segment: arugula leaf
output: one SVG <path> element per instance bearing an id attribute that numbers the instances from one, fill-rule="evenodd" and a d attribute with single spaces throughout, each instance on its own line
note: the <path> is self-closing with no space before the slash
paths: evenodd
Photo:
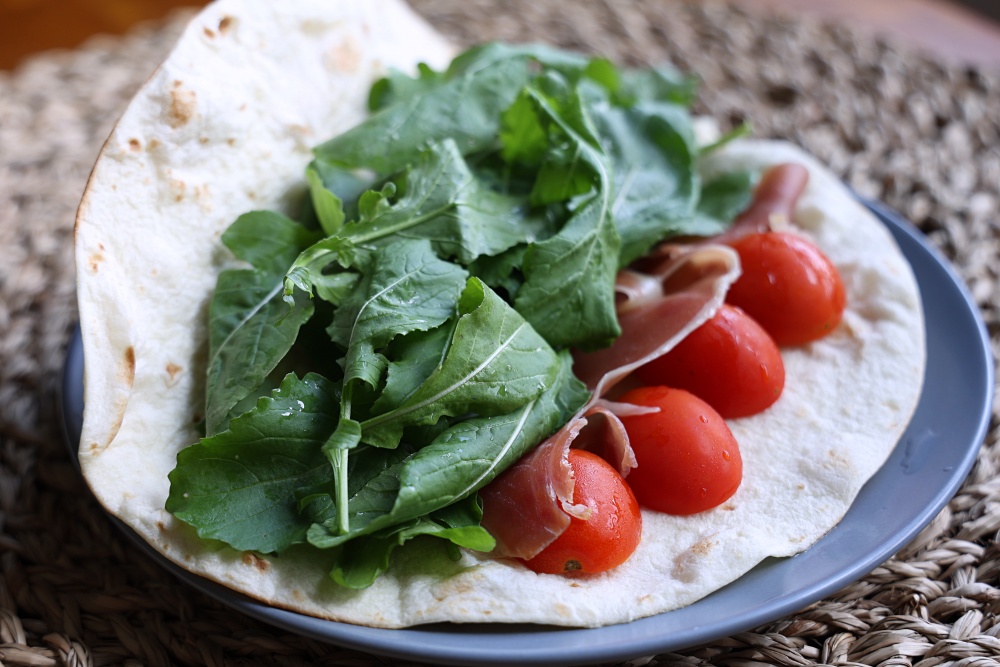
<path id="1" fill-rule="evenodd" d="M 572 91 L 566 100 L 552 100 L 539 89 L 528 87 L 527 92 L 542 123 L 546 125 L 548 132 L 557 134 L 575 145 L 575 156 L 591 171 L 594 181 L 592 193 L 577 200 L 571 215 L 563 228 L 554 237 L 529 245 L 522 267 L 524 282 L 516 294 L 515 307 L 550 344 L 557 346 L 574 346 L 590 348 L 609 344 L 620 332 L 615 311 L 614 286 L 617 273 L 620 241 L 611 212 L 611 188 L 612 178 L 610 162 L 588 133 L 581 133 L 580 128 L 588 128 L 590 122 L 579 95 Z M 558 105 L 573 111 L 564 115 L 557 110 Z M 577 118 L 571 123 L 565 116 Z"/>
<path id="2" fill-rule="evenodd" d="M 667 236 L 687 231 L 683 225 L 692 215 L 698 195 L 700 182 L 693 162 L 697 152 L 691 121 L 686 109 L 671 103 L 644 102 L 627 109 L 605 105 L 595 109 L 595 118 L 608 153 L 613 163 L 613 213 L 621 239 L 620 264 L 625 265 L 647 253 L 652 246 Z"/>
<path id="3" fill-rule="evenodd" d="M 730 130 L 711 143 L 701 147 L 700 152 L 702 156 L 709 154 L 723 147 L 734 140 L 744 137 L 750 136 L 752 132 L 751 125 L 745 121 L 738 126 Z"/>
<path id="4" fill-rule="evenodd" d="M 749 206 L 759 174 L 752 171 L 735 171 L 722 174 L 703 186 L 697 208 L 686 228 L 686 232 L 693 235 L 708 236 L 720 233 L 729 227 L 736 217 Z"/>
<path id="5" fill-rule="evenodd" d="M 479 150 L 493 142 L 501 111 L 508 106 L 531 76 L 528 58 L 494 59 L 473 68 L 454 67 L 441 76 L 411 87 L 392 104 L 382 107 L 366 121 L 316 148 L 314 152 L 318 157 L 351 168 L 368 168 L 384 176 L 395 173 L 417 160 L 425 144 L 452 138 L 465 154 Z M 388 89 L 384 88 L 376 97 L 376 104 L 389 101 Z M 392 89 L 397 95 L 401 89 L 398 79 Z"/>
<path id="6" fill-rule="evenodd" d="M 388 364 L 385 384 L 379 397 L 372 406 L 373 413 L 377 414 L 391 410 L 393 406 L 401 404 L 413 394 L 420 386 L 444 361 L 444 357 L 454 329 L 454 323 L 449 323 L 427 332 L 417 332 L 398 339 L 389 356 L 392 360 Z"/>
<path id="7" fill-rule="evenodd" d="M 344 388 L 341 410 L 341 422 L 323 449 L 333 466 L 339 506 L 344 510 L 339 516 L 342 531 L 347 529 L 346 501 L 348 450 L 354 448 L 362 439 L 362 426 L 353 419 L 352 403 L 354 383 L 361 380 L 374 390 L 380 382 L 388 361 L 379 350 L 387 345 L 397 335 L 435 328 L 456 314 L 458 299 L 465 285 L 467 273 L 457 265 L 438 259 L 426 240 L 396 241 L 382 254 L 376 255 L 357 289 L 341 303 L 328 330 L 332 340 L 347 349 L 344 365 Z"/>
<path id="8" fill-rule="evenodd" d="M 346 348 L 345 382 L 360 380 L 375 388 L 385 368 L 385 358 L 375 354 L 377 350 L 387 345 L 397 335 L 436 328 L 456 314 L 456 305 L 465 285 L 468 274 L 461 267 L 437 258 L 427 241 L 417 240 L 395 241 L 373 260 L 371 267 L 354 290 L 340 305 L 328 330 L 332 340 Z"/>
<path id="9" fill-rule="evenodd" d="M 567 351 L 559 354 L 556 378 L 540 396 L 508 414 L 489 417 L 475 417 L 462 421 L 443 432 L 431 443 L 404 458 L 395 459 L 392 465 L 366 468 L 372 477 L 359 485 L 358 473 L 352 468 L 351 497 L 349 501 L 350 533 L 344 534 L 336 530 L 332 515 L 327 517 L 316 515 L 317 521 L 308 531 L 308 542 L 320 548 L 330 548 L 344 544 L 362 535 L 368 535 L 439 510 L 474 494 L 572 416 L 590 395 L 571 372 L 572 359 Z M 373 456 L 372 451 L 393 451 L 359 448 L 352 456 L 362 455 Z"/>
<path id="10" fill-rule="evenodd" d="M 294 307 L 298 297 L 296 288 L 310 297 L 316 292 L 332 304 L 337 305 L 349 295 L 359 278 L 357 271 L 343 271 L 356 266 L 363 266 L 367 257 L 366 250 L 357 248 L 349 239 L 336 235 L 323 239 L 304 249 L 287 269 L 283 282 L 283 301 Z M 329 272 L 324 271 L 332 264 L 337 264 L 341 270 Z"/>
<path id="11" fill-rule="evenodd" d="M 407 82 L 398 73 L 392 74 L 377 85 L 368 103 L 375 113 L 359 125 L 316 148 L 315 155 L 347 167 L 366 167 L 384 176 L 395 173 L 416 161 L 424 145 L 452 138 L 464 156 L 491 147 L 495 142 L 501 115 L 534 76 L 535 62 L 577 77 L 583 75 L 589 61 L 587 57 L 542 45 L 510 45 L 494 42 L 470 49 L 456 57 L 444 73 L 437 75 L 422 67 L 418 79 Z"/>
<path id="12" fill-rule="evenodd" d="M 342 200 L 325 186 L 321 177 L 315 167 L 309 166 L 306 171 L 306 176 L 312 204 L 321 227 L 327 235 L 335 234 L 340 228 L 344 221 L 345 217 Z"/>
<path id="13" fill-rule="evenodd" d="M 456 257 L 465 265 L 482 255 L 495 255 L 525 240 L 529 231 L 513 223 L 523 216 L 518 212 L 523 203 L 517 198 L 499 194 L 481 185 L 468 166 L 453 140 L 449 139 L 439 144 L 432 144 L 421 153 L 418 162 L 405 173 L 401 197 L 390 206 L 384 194 L 366 201 L 359 220 L 344 227 L 342 235 L 356 245 L 368 245 L 397 237 L 428 238 L 442 258 Z"/>
<path id="14" fill-rule="evenodd" d="M 481 551 L 490 551 L 495 547 L 495 541 L 489 533 L 479 525 L 482 517 L 482 510 L 474 496 L 467 501 L 450 506 L 404 524 L 387 529 L 370 536 L 365 536 L 347 543 L 338 556 L 337 563 L 330 575 L 338 584 L 353 589 L 361 589 L 371 585 L 378 576 L 388 568 L 391 554 L 397 547 L 417 537 L 426 536 L 442 539 L 453 545 Z"/>
<path id="15" fill-rule="evenodd" d="M 209 353 L 206 388 L 206 433 L 212 436 L 224 427 L 234 406 L 259 386 L 291 348 L 302 324 L 312 316 L 313 305 L 303 298 L 293 298 L 291 310 L 282 300 L 282 281 L 287 267 L 315 238 L 314 234 L 301 225 L 277 213 L 256 211 L 242 215 L 223 235 L 222 241 L 238 258 L 250 263 L 253 269 L 233 269 L 221 272 L 209 311 Z"/>
<path id="16" fill-rule="evenodd" d="M 364 193 L 375 185 L 374 175 L 357 170 L 351 170 L 317 157 L 307 166 L 306 175 L 310 193 L 310 202 L 326 235 L 335 234 L 345 220 L 355 220 L 358 215 L 358 200 Z"/>
<path id="17" fill-rule="evenodd" d="M 401 239 L 421 238 L 430 240 L 438 255 L 444 258 L 456 257 L 466 265 L 482 255 L 495 255 L 535 237 L 539 225 L 518 225 L 514 222 L 521 217 L 521 198 L 502 195 L 482 185 L 470 170 L 452 140 L 425 148 L 418 163 L 406 173 L 403 179 L 405 190 L 394 203 L 390 200 L 397 192 L 396 184 L 390 181 L 382 189 L 364 192 L 358 203 L 359 219 L 340 228 L 335 235 L 320 240 L 301 254 L 288 271 L 285 283 L 285 299 L 292 299 L 296 287 L 309 294 L 324 288 L 323 297 L 329 296 L 339 305 L 347 291 L 342 285 L 355 286 L 353 272 L 325 271 L 332 263 L 344 268 L 356 267 L 364 271 L 372 252 Z"/>
<path id="18" fill-rule="evenodd" d="M 396 447 L 406 425 L 434 424 L 440 417 L 461 415 L 473 412 L 486 416 L 504 414 L 536 398 L 552 383 L 557 370 L 557 356 L 525 320 L 477 278 L 470 278 L 459 303 L 460 316 L 443 362 L 420 387 L 398 406 L 370 417 L 362 423 L 362 441 L 381 447 Z"/>
<path id="19" fill-rule="evenodd" d="M 415 79 L 395 68 L 390 68 L 389 73 L 374 83 L 369 94 L 368 107 L 370 112 L 374 112 L 412 98 L 417 95 L 432 91 L 446 81 L 445 74 L 437 72 L 424 63 L 418 63 L 418 74 Z"/>
<path id="20" fill-rule="evenodd" d="M 484 256 L 479 258 L 468 267 L 471 272 L 496 291 L 502 291 L 506 293 L 508 301 L 513 301 L 522 282 L 520 271 L 528 245 L 518 245 L 496 256 Z"/>
<path id="21" fill-rule="evenodd" d="M 237 549 L 273 553 L 304 540 L 310 521 L 298 514 L 295 497 L 297 489 L 321 484 L 330 477 L 330 466 L 319 448 L 335 425 L 339 395 L 336 385 L 314 373 L 300 379 L 290 373 L 270 396 L 260 398 L 252 410 L 231 421 L 229 429 L 179 451 L 177 466 L 169 475 L 171 483 L 166 509 L 183 521 L 195 527 L 200 537 L 222 540 Z"/>
<path id="22" fill-rule="evenodd" d="M 433 508 L 445 506 L 479 490 L 569 419 L 590 394 L 571 372 L 572 359 L 567 351 L 559 355 L 558 373 L 552 384 L 539 398 L 508 414 L 494 417 L 475 417 L 456 424 L 414 454 L 406 463 L 400 475 L 400 490 L 393 512 L 397 517 L 409 514 L 417 516 Z"/>
<path id="23" fill-rule="evenodd" d="M 620 77 L 614 91 L 615 103 L 621 106 L 630 106 L 638 102 L 651 100 L 675 103 L 687 107 L 695 101 L 698 84 L 698 78 L 682 73 L 667 64 L 647 69 L 630 69 L 620 72 Z"/>

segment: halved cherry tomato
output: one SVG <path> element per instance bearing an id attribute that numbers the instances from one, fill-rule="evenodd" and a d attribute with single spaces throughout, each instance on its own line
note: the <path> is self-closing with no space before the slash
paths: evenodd
<path id="1" fill-rule="evenodd" d="M 573 470 L 575 481 L 573 503 L 586 505 L 592 510 L 588 520 L 572 517 L 569 527 L 539 554 L 524 563 L 535 572 L 557 574 L 597 573 L 612 569 L 625 562 L 635 550 L 641 538 L 641 513 L 635 497 L 623 478 L 612 466 L 594 453 L 572 448 L 569 453 L 569 462 Z"/>
<path id="2" fill-rule="evenodd" d="M 784 365 L 777 345 L 762 327 L 739 308 L 724 304 L 712 318 L 692 332 L 668 353 L 637 369 L 636 375 L 644 384 L 663 385 L 687 390 L 709 403 L 723 418 L 738 418 L 758 413 L 773 404 L 782 393 L 785 377 Z"/>
<path id="3" fill-rule="evenodd" d="M 766 232 L 745 236 L 732 244 L 740 257 L 743 273 L 729 291 L 726 301 L 740 307 L 760 324 L 780 346 L 796 346 L 822 338 L 836 327 L 840 321 L 846 304 L 844 287 L 837 268 L 814 244 L 798 235 L 780 232 Z"/>
<path id="4" fill-rule="evenodd" d="M 638 465 L 629 472 L 628 482 L 641 506 L 675 515 L 688 515 L 698 513 L 720 505 L 735 493 L 742 480 L 742 461 L 738 444 L 723 419 L 707 403 L 685 390 L 656 386 L 633 389 L 617 400 L 622 402 L 659 408 L 659 412 L 622 417 Z"/>

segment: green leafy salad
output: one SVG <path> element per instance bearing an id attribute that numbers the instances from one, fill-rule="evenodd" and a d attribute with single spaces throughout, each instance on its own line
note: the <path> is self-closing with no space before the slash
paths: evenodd
<path id="1" fill-rule="evenodd" d="M 752 175 L 738 172 L 704 184 L 696 171 L 699 152 L 689 111 L 696 90 L 692 80 L 669 69 L 620 69 L 608 61 L 543 47 L 487 44 L 459 55 L 443 73 L 422 66 L 416 79 L 394 71 L 371 89 L 369 119 L 316 148 L 303 180 L 309 188 L 297 221 L 276 212 L 252 211 L 236 219 L 221 240 L 242 265 L 222 272 L 211 303 L 204 438 L 179 453 L 166 509 L 207 537 L 241 549 L 277 555 L 296 544 L 327 551 L 331 578 L 347 587 L 366 587 L 385 569 L 393 548 L 419 535 L 438 537 L 443 548 L 490 551 L 495 541 L 482 526 L 477 491 L 568 420 L 590 397 L 573 373 L 570 350 L 606 347 L 619 334 L 614 289 L 617 272 L 672 235 L 709 235 L 722 231 L 750 199 Z"/>

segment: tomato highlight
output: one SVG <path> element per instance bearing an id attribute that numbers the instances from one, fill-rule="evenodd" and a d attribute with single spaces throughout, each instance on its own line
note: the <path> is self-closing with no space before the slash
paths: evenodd
<path id="1" fill-rule="evenodd" d="M 779 346 L 798 346 L 824 337 L 839 324 L 846 304 L 845 290 L 839 273 L 831 261 L 812 242 L 795 234 L 780 232 L 765 232 L 745 236 L 731 244 L 739 255 L 743 273 L 728 291 L 726 301 L 740 307 L 763 327 Z"/>
<path id="2" fill-rule="evenodd" d="M 642 520 L 639 506 L 628 484 L 611 465 L 595 454 L 584 450 L 570 449 L 569 462 L 574 474 L 574 504 L 584 504 L 592 510 L 587 520 L 573 517 L 565 531 L 540 553 L 524 562 L 527 567 L 538 573 L 573 575 L 599 573 L 612 569 L 625 562 L 636 549 L 640 541 Z"/>
<path id="3" fill-rule="evenodd" d="M 637 369 L 636 376 L 646 385 L 663 385 L 687 390 L 707 402 L 725 419 L 744 417 L 759 413 L 773 404 L 780 396 L 784 387 L 785 371 L 779 348 L 767 332 L 740 308 L 725 303 L 712 318 L 693 331 L 668 353 Z"/>
<path id="4" fill-rule="evenodd" d="M 620 402 L 659 408 L 659 412 L 621 417 L 639 465 L 629 473 L 628 483 L 641 506 L 675 515 L 695 514 L 721 505 L 735 493 L 742 480 L 742 460 L 738 444 L 725 421 L 707 402 L 682 389 L 658 386 L 633 389 L 620 398 Z"/>

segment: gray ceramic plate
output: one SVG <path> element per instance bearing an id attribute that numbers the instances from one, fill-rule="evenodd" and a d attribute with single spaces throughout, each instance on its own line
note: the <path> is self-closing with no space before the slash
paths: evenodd
<path id="1" fill-rule="evenodd" d="M 992 399 L 993 365 L 987 334 L 973 300 L 946 262 L 908 222 L 880 204 L 867 204 L 894 234 L 918 279 L 926 315 L 928 359 L 924 389 L 915 416 L 885 466 L 868 482 L 841 523 L 806 552 L 788 559 L 769 559 L 735 582 L 689 607 L 629 623 L 595 629 L 567 629 L 543 626 L 439 624 L 403 630 L 376 629 L 326 621 L 270 607 L 175 567 L 122 524 L 121 528 L 162 565 L 189 584 L 254 618 L 316 639 L 380 655 L 449 664 L 580 664 L 617 660 L 681 649 L 751 628 L 793 612 L 846 586 L 891 557 L 933 519 L 958 489 L 972 465 L 988 427 Z M 82 349 L 77 335 L 68 352 L 63 385 L 63 410 L 68 441 L 75 452 L 82 419 Z"/>

